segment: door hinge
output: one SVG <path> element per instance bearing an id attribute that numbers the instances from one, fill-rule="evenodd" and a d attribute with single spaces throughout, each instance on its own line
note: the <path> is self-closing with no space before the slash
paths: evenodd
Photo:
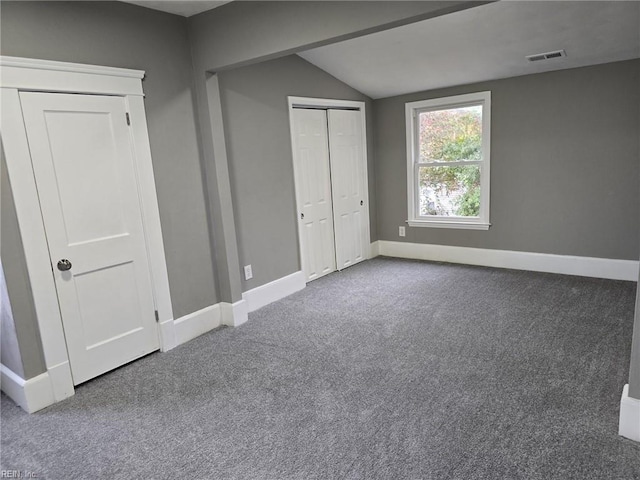
<path id="1" fill-rule="evenodd" d="M 155 318 L 156 322 L 159 322 L 159 314 L 157 310 L 155 310 Z"/>
<path id="2" fill-rule="evenodd" d="M 127 125 L 131 125 L 130 118 L 130 116 L 128 112 L 126 112 L 126 117 Z"/>

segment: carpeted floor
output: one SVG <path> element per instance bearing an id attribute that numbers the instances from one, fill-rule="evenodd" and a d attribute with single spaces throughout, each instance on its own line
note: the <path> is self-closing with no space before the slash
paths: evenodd
<path id="1" fill-rule="evenodd" d="M 37 413 L 27 415 L 2 395 L 0 468 L 34 471 L 40 479 L 375 479 L 640 479 L 640 445 L 617 436 L 619 399 L 627 377 L 636 283 L 382 258 L 378 258 L 310 283 L 305 290 L 250 314 L 250 322 L 236 329 L 221 328 L 165 354 L 154 354 L 78 387 L 73 398 Z"/>

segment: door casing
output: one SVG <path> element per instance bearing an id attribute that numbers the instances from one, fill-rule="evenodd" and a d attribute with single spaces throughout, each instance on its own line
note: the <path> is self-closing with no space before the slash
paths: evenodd
<path id="1" fill-rule="evenodd" d="M 155 308 L 136 171 L 124 99 L 116 96 L 31 92 L 21 92 L 20 96 L 50 255 L 74 383 L 77 385 L 159 349 L 158 327 L 154 312 Z M 57 265 L 61 259 L 67 259 L 69 270 L 62 271 Z"/>
<path id="2" fill-rule="evenodd" d="M 0 56 L 1 119 L 0 130 L 25 256 L 47 371 L 42 374 L 48 377 L 49 382 L 41 382 L 52 387 L 40 393 L 42 406 L 51 404 L 75 394 L 62 322 L 36 186 L 19 95 L 21 91 L 61 93 L 76 93 L 119 96 L 123 98 L 131 121 L 130 132 L 151 275 L 155 308 L 158 312 L 159 338 L 162 352 L 171 349 L 176 345 L 171 301 L 146 118 L 143 100 L 142 81 L 145 71 L 13 57 Z"/>
<path id="3" fill-rule="evenodd" d="M 363 193 L 366 210 L 365 212 L 366 218 L 365 226 L 366 232 L 366 238 L 370 239 L 370 235 L 368 181 L 368 165 L 366 127 L 366 102 L 356 101 L 305 97 L 289 96 L 288 99 L 289 123 L 289 128 L 291 137 L 292 159 L 294 171 L 294 178 L 296 202 L 296 219 L 298 235 L 298 252 L 300 265 L 304 270 L 302 254 L 302 241 L 303 237 L 302 226 L 302 222 L 298 221 L 298 215 L 301 210 L 301 205 L 299 205 L 300 193 L 300 187 L 295 180 L 298 177 L 296 169 L 295 152 L 295 134 L 293 112 L 295 108 L 347 109 L 359 111 L 361 116 L 362 132 L 362 151 L 364 160 L 363 169 L 363 184 L 366 187 Z M 363 248 L 367 259 L 371 258 L 370 240 Z"/>

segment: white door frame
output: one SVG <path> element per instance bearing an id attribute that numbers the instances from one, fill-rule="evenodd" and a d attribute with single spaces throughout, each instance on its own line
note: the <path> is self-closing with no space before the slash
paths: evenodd
<path id="1" fill-rule="evenodd" d="M 0 56 L 0 71 L 1 103 L 0 132 L 19 225 L 40 333 L 47 372 L 36 378 L 47 376 L 50 389 L 41 389 L 40 408 L 73 395 L 74 389 L 62 322 L 45 233 L 19 95 L 19 91 L 31 91 L 109 95 L 122 97 L 131 120 L 130 131 L 138 185 L 155 305 L 159 318 L 159 331 L 161 350 L 165 351 L 174 347 L 173 315 L 149 141 L 143 100 L 142 81 L 145 71 L 21 58 Z"/>
<path id="2" fill-rule="evenodd" d="M 366 122 L 366 102 L 356 101 L 292 96 L 288 96 L 289 127 L 291 138 L 292 157 L 294 173 L 294 181 L 296 201 L 296 218 L 298 235 L 299 259 L 302 270 L 305 271 L 302 252 L 302 240 L 303 236 L 302 225 L 298 218 L 301 207 L 299 203 L 301 186 L 299 186 L 295 180 L 298 176 L 296 161 L 295 134 L 293 116 L 293 112 L 294 108 L 319 108 L 328 109 L 332 108 L 339 109 L 357 109 L 360 113 L 362 121 L 362 149 L 364 160 L 363 176 L 364 192 L 364 198 L 366 209 L 366 235 L 368 240 L 363 247 L 367 259 L 371 258 L 370 237 L 369 195 L 367 143 Z M 334 243 L 335 241 L 335 231 L 334 233 Z"/>

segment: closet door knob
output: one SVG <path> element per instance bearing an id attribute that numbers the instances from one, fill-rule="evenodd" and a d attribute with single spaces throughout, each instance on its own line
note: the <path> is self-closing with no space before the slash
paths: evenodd
<path id="1" fill-rule="evenodd" d="M 71 269 L 72 268 L 72 264 L 69 260 L 65 259 L 61 259 L 57 264 L 57 268 L 61 271 L 67 271 Z"/>

